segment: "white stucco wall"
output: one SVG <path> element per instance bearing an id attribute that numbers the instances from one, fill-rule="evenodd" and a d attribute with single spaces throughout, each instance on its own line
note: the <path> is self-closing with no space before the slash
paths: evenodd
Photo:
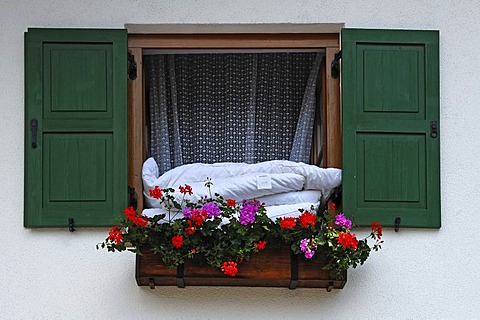
<path id="1" fill-rule="evenodd" d="M 0 160 L 1 181 L 0 190 L 0 319 L 244 319 L 318 319 L 433 319 L 478 318 L 480 309 L 480 268 L 478 262 L 477 228 L 480 215 L 480 129 L 480 60 L 477 56 L 480 51 L 480 7 L 476 1 L 423 1 L 301 0 L 244 0 L 240 1 L 208 0 L 149 1 L 141 0 L 97 1 L 59 0 L 1 0 L 0 5 Z M 440 29 L 441 109 L 441 152 L 442 228 L 438 230 L 403 229 L 398 233 L 386 230 L 384 250 L 372 255 L 364 267 L 351 271 L 345 289 L 326 294 L 325 289 L 242 288 L 188 287 L 184 290 L 171 287 L 151 289 L 136 286 L 134 278 L 134 256 L 130 254 L 114 254 L 95 250 L 95 244 L 105 238 L 107 229 L 82 229 L 72 234 L 65 230 L 33 230 L 23 228 L 23 192 L 24 96 L 23 33 L 30 27 L 105 27 L 122 28 L 125 23 L 316 23 L 344 22 L 347 27 L 377 28 Z"/>

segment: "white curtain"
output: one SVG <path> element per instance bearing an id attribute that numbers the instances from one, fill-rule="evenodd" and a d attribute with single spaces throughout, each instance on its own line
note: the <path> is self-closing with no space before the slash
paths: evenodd
<path id="1" fill-rule="evenodd" d="M 318 76 L 323 53 L 231 53 L 209 54 L 162 54 L 145 56 L 145 63 L 150 132 L 150 155 L 156 159 L 161 173 L 179 165 L 191 163 L 240 162 L 255 163 L 270 160 L 289 160 L 308 163 L 310 158 L 315 112 L 322 109 L 317 105 L 321 98 L 316 96 Z"/>

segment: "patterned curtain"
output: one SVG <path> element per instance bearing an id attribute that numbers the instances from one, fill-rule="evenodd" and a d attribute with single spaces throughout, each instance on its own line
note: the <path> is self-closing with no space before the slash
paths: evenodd
<path id="1" fill-rule="evenodd" d="M 238 162 L 255 163 L 268 160 L 283 159 L 308 163 L 311 149 L 315 114 L 318 109 L 316 91 L 319 70 L 323 53 L 231 53 L 209 54 L 169 54 L 147 55 L 144 60 L 145 64 L 147 87 L 147 103 L 149 110 L 150 138 L 150 152 L 157 162 L 161 173 L 179 165 L 193 163 Z"/>

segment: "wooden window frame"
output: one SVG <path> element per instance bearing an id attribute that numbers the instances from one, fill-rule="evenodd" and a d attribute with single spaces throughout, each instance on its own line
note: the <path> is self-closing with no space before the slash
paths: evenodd
<path id="1" fill-rule="evenodd" d="M 281 34 L 263 33 L 257 33 L 219 34 L 212 33 L 208 34 L 128 34 L 128 52 L 134 56 L 137 66 L 137 79 L 128 81 L 128 182 L 139 194 L 137 206 L 138 211 L 143 210 L 143 197 L 139 195 L 143 189 L 141 172 L 143 163 L 147 156 L 145 134 L 145 112 L 143 58 L 143 49 L 282 49 L 324 49 L 326 60 L 325 78 L 322 82 L 323 90 L 323 142 L 324 166 L 341 168 L 341 118 L 340 95 L 340 80 L 332 78 L 330 64 L 336 54 L 340 49 L 340 33 L 285 33 Z"/>

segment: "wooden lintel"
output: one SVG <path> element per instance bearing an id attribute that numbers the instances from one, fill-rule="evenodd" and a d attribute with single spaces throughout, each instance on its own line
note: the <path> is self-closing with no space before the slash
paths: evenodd
<path id="1" fill-rule="evenodd" d="M 128 47 L 156 49 L 154 48 L 171 49 L 256 49 L 305 49 L 339 47 L 339 35 L 334 33 L 304 34 L 254 34 L 249 34 L 129 34 L 128 39 Z"/>

